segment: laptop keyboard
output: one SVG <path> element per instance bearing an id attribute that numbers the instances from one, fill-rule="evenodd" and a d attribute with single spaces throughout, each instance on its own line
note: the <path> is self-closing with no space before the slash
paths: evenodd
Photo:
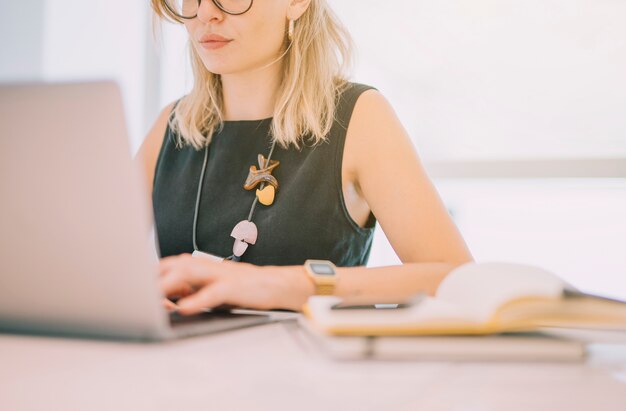
<path id="1" fill-rule="evenodd" d="M 216 310 L 209 312 L 203 312 L 198 314 L 187 316 L 174 312 L 169 314 L 171 328 L 176 337 L 184 337 L 235 329 L 261 324 L 266 324 L 272 322 L 271 316 L 254 314 L 234 313 L 224 310 Z"/>

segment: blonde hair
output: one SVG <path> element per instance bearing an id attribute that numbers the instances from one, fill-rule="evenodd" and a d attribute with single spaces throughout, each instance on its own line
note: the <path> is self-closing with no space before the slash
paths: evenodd
<path id="1" fill-rule="evenodd" d="M 347 85 L 347 72 L 351 68 L 353 44 L 349 34 L 328 5 L 326 0 L 312 0 L 304 14 L 296 21 L 291 42 L 285 33 L 285 53 L 282 70 L 282 77 L 277 95 L 270 132 L 278 144 L 285 148 L 292 144 L 298 149 L 305 136 L 310 136 L 315 144 L 325 141 L 333 123 L 338 96 Z M 188 144 L 197 149 L 209 144 L 213 133 L 223 126 L 223 96 L 220 75 L 209 72 L 193 47 L 189 47 L 194 78 L 194 84 L 191 92 L 180 99 L 170 119 L 170 127 L 179 135 L 178 145 Z M 162 0 L 151 0 L 153 10 L 160 18 L 181 23 L 180 19 L 170 13 Z"/>

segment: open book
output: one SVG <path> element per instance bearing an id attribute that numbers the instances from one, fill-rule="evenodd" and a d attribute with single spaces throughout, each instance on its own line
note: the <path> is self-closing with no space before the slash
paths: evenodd
<path id="1" fill-rule="evenodd" d="M 315 328 L 325 333 L 335 335 L 428 335 L 487 334 L 514 331 L 531 331 L 546 327 L 576 327 L 626 330 L 626 302 L 585 294 L 575 290 L 555 275 L 541 268 L 521 264 L 499 263 L 469 263 L 455 269 L 443 280 L 434 297 L 427 297 L 417 304 L 405 308 L 391 309 L 354 309 L 334 310 L 330 308 L 341 301 L 337 296 L 315 296 L 310 298 L 304 309 L 305 314 Z"/>

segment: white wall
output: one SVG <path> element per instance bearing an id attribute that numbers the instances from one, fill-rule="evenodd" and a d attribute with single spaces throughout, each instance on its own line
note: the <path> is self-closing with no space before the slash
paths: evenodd
<path id="1" fill-rule="evenodd" d="M 352 32 L 358 47 L 360 56 L 356 79 L 377 86 L 392 102 L 423 156 L 429 161 L 441 159 L 626 156 L 626 10 L 626 2 L 611 0 L 396 0 L 389 2 L 370 0 L 330 0 L 331 4 Z"/>
<path id="2" fill-rule="evenodd" d="M 133 151 L 140 143 L 153 117 L 153 110 L 146 112 L 146 66 L 153 49 L 148 48 L 148 1 L 107 0 L 29 0 L 25 1 L 1 1 L 0 8 L 0 80 L 9 81 L 22 80 L 73 81 L 103 79 L 114 79 L 121 85 L 127 117 Z"/>
<path id="3" fill-rule="evenodd" d="M 187 40 L 188 36 L 184 26 L 177 24 L 162 22 L 156 26 L 156 35 L 154 44 L 156 48 L 159 61 L 160 70 L 159 75 L 160 97 L 159 106 L 163 107 L 180 98 L 190 90 L 193 84 L 193 74 L 190 66 Z"/>
<path id="4" fill-rule="evenodd" d="M 45 80 L 58 81 L 63 80 L 114 79 L 121 85 L 128 121 L 131 142 L 134 148 L 139 144 L 147 129 L 144 111 L 144 100 L 146 72 L 148 23 L 148 1 L 108 0 L 46 0 L 44 40 L 43 72 Z"/>
<path id="5" fill-rule="evenodd" d="M 553 271 L 583 290 L 617 297 L 626 298 L 626 255 L 624 248 L 626 233 L 626 179 L 548 179 L 504 180 L 441 180 L 436 182 L 438 188 L 477 261 L 511 261 L 538 265 Z"/>
<path id="6" fill-rule="evenodd" d="M 43 45 L 44 0 L 14 1 L 4 1 L 0 2 L 0 82 L 39 79 L 42 74 Z"/>

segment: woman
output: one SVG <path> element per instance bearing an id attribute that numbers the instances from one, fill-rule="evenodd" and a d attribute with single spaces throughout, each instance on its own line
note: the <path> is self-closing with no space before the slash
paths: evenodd
<path id="1" fill-rule="evenodd" d="M 188 31 L 195 82 L 192 92 L 164 109 L 139 151 L 151 190 L 161 254 L 161 287 L 167 297 L 179 296 L 178 307 L 183 315 L 225 304 L 260 309 L 280 308 L 299 310 L 310 295 L 322 293 L 354 298 L 400 300 L 419 292 L 433 293 L 450 269 L 471 260 L 471 256 L 427 176 L 406 133 L 386 99 L 372 87 L 346 82 L 343 71 L 350 58 L 350 39 L 324 0 L 151 0 L 157 16 L 183 23 Z M 365 268 L 377 219 L 403 264 L 399 266 Z M 303 265 L 307 259 L 327 260 L 314 264 Z M 333 261 L 338 267 L 333 275 Z"/>

